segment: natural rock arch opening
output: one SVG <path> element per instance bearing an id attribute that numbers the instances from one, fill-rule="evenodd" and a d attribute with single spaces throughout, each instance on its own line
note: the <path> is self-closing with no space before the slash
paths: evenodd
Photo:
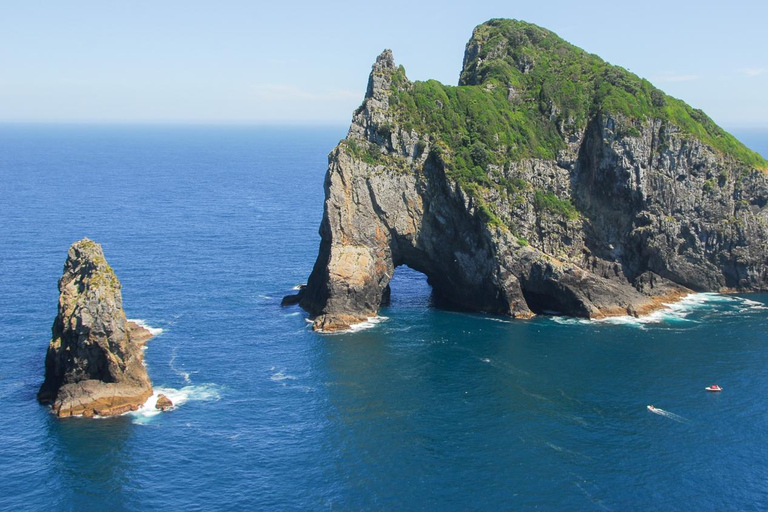
<path id="1" fill-rule="evenodd" d="M 388 286 L 385 290 L 385 295 L 382 301 L 382 306 L 400 309 L 424 309 L 435 306 L 434 291 L 430 283 L 427 275 L 404 264 L 396 267 Z"/>

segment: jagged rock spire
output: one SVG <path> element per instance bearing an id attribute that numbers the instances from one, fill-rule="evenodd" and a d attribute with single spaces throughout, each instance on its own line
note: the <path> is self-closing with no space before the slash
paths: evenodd
<path id="1" fill-rule="evenodd" d="M 392 51 L 386 48 L 377 58 L 372 68 L 367 87 L 366 98 L 378 98 L 380 92 L 389 90 L 391 83 L 391 74 L 396 68 Z"/>
<path id="2" fill-rule="evenodd" d="M 152 388 L 143 363 L 143 356 L 139 340 L 143 341 L 152 336 L 139 326 L 127 321 L 122 306 L 121 286 L 114 272 L 105 259 L 102 247 L 85 237 L 71 246 L 59 284 L 59 305 L 45 362 L 45 379 L 37 398 L 43 403 L 50 403 L 54 413 L 60 416 L 85 415 L 113 415 L 137 409 L 152 395 Z"/>

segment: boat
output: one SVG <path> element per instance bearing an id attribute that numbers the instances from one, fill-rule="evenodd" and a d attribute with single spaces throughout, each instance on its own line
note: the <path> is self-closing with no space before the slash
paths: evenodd
<path id="1" fill-rule="evenodd" d="M 652 405 L 648 405 L 647 407 L 649 411 L 653 412 L 657 412 L 655 411 L 659 410 Z"/>
<path id="2" fill-rule="evenodd" d="M 722 388 L 718 385 L 713 385 L 706 387 L 705 390 L 712 392 L 718 392 L 722 391 Z"/>

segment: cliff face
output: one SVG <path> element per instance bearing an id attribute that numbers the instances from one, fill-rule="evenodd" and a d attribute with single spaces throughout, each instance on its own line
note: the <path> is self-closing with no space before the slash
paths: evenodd
<path id="1" fill-rule="evenodd" d="M 306 287 L 297 298 L 314 319 L 315 329 L 339 330 L 374 315 L 389 296 L 388 284 L 396 266 L 404 264 L 426 274 L 437 297 L 467 309 L 525 318 L 548 311 L 584 317 L 645 313 L 692 291 L 767 290 L 768 196 L 767 162 L 716 126 L 706 115 L 659 91 L 646 81 L 575 48 L 544 29 L 512 20 L 493 20 L 476 28 L 467 48 L 459 88 L 433 82 L 410 82 L 387 50 L 375 62 L 363 105 L 356 111 L 347 137 L 330 153 L 319 255 Z"/>
<path id="2" fill-rule="evenodd" d="M 106 261 L 100 244 L 84 239 L 71 245 L 59 285 L 60 290 L 58 313 L 52 328 L 52 337 L 45 361 L 45 380 L 38 394 L 40 402 L 52 404 L 52 410 L 57 416 L 92 415 L 110 416 L 137 409 L 152 395 L 152 388 L 144 366 L 141 346 L 152 334 L 126 319 L 122 306 L 121 286 L 113 271 Z"/>

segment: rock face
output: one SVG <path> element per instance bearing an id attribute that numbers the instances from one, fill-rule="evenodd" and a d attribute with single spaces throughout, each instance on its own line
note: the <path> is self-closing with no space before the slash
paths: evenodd
<path id="1" fill-rule="evenodd" d="M 493 20 L 476 28 L 465 55 L 459 88 L 433 82 L 410 82 L 387 49 L 375 60 L 363 105 L 356 111 L 348 135 L 329 155 L 319 254 L 305 289 L 284 304 L 298 303 L 313 317 L 315 329 L 340 330 L 374 315 L 389 296 L 389 282 L 397 265 L 406 265 L 425 274 L 437 298 L 467 309 L 523 318 L 549 312 L 592 318 L 644 314 L 693 291 L 768 290 L 768 182 L 765 161 L 719 128 L 709 118 L 621 68 L 613 67 L 531 24 L 508 20 Z"/>
<path id="2" fill-rule="evenodd" d="M 106 261 L 100 245 L 86 238 L 73 244 L 70 249 L 59 284 L 60 291 L 58 313 L 52 328 L 52 337 L 45 361 L 45 380 L 37 396 L 42 403 L 51 404 L 53 413 L 60 416 L 106 416 L 115 415 L 139 408 L 152 395 L 152 387 L 144 366 L 141 346 L 152 334 L 142 327 L 127 321 L 122 306 L 121 286 L 113 271 Z"/>

